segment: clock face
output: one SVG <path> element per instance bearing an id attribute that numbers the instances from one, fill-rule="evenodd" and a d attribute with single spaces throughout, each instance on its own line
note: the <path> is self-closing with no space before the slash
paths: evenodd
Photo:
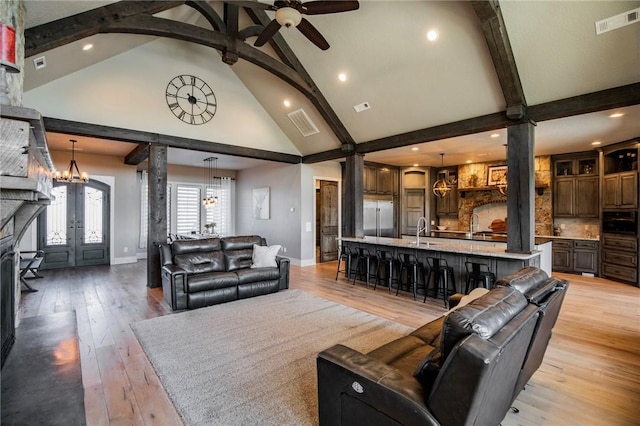
<path id="1" fill-rule="evenodd" d="M 191 75 L 179 75 L 171 80 L 167 86 L 166 91 L 166 100 L 170 109 L 175 116 L 187 124 L 196 125 L 200 125 L 206 123 L 212 119 L 215 114 L 217 107 L 217 103 L 216 98 L 210 86 L 201 79 Z"/>

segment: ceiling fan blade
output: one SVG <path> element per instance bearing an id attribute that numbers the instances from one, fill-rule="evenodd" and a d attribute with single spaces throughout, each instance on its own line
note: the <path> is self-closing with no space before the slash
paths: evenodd
<path id="1" fill-rule="evenodd" d="M 274 36 L 282 26 L 274 19 L 266 26 L 253 45 L 258 47 L 262 46 Z"/>
<path id="2" fill-rule="evenodd" d="M 302 4 L 299 10 L 302 14 L 311 15 L 335 13 L 350 11 L 359 9 L 359 1 L 337 1 L 311 1 Z"/>
<path id="3" fill-rule="evenodd" d="M 313 43 L 318 47 L 323 50 L 327 50 L 330 46 L 326 40 L 320 33 L 309 21 L 303 18 L 297 27 L 300 31 L 304 35 Z"/>
<path id="4" fill-rule="evenodd" d="M 256 0 L 236 0 L 231 3 L 233 4 L 240 7 L 245 7 L 254 9 L 271 10 L 276 10 L 273 5 L 272 5 L 265 3 L 260 2 Z"/>

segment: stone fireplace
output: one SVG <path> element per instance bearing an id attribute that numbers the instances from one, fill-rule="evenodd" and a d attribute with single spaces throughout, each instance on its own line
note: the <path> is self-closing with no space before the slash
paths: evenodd
<path id="1" fill-rule="evenodd" d="M 489 226 L 494 219 L 507 219 L 506 208 L 506 197 L 498 192 L 495 186 L 488 186 L 488 167 L 493 166 L 504 165 L 504 163 L 496 162 L 492 163 L 480 163 L 460 165 L 458 169 L 458 189 L 459 193 L 458 204 L 459 209 L 458 220 L 458 231 L 469 231 L 472 214 L 477 214 L 480 218 L 474 218 L 474 225 L 480 223 L 480 228 L 474 226 L 474 231 L 490 231 Z M 535 157 L 535 235 L 552 235 L 553 222 L 552 214 L 551 171 L 551 160 L 550 156 Z"/>

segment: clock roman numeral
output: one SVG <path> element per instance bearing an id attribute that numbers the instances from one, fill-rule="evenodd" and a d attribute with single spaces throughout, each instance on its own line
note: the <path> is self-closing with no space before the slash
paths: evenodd
<path id="1" fill-rule="evenodd" d="M 215 107 L 217 106 L 216 103 L 208 102 L 207 101 L 207 105 L 210 106 Z"/>
<path id="2" fill-rule="evenodd" d="M 196 82 L 196 77 L 192 76 L 190 76 L 190 81 L 191 79 L 190 85 L 195 86 Z"/>
<path id="3" fill-rule="evenodd" d="M 187 84 L 186 83 L 186 81 L 185 81 L 183 76 L 182 75 L 178 77 L 183 85 Z"/>
<path id="4" fill-rule="evenodd" d="M 166 96 L 169 97 L 175 97 L 173 98 L 177 97 L 177 93 L 174 93 L 166 92 Z"/>
<path id="5" fill-rule="evenodd" d="M 176 103 L 172 103 L 168 104 L 169 108 L 173 111 L 174 110 L 179 106 L 177 102 Z"/>
<path id="6" fill-rule="evenodd" d="M 195 116 L 191 115 L 190 122 L 192 125 L 196 124 L 195 121 Z"/>
<path id="7" fill-rule="evenodd" d="M 181 111 L 179 115 L 178 114 L 178 118 L 181 120 L 184 120 L 184 115 L 185 117 L 186 113 L 185 111 Z"/>
<path id="8" fill-rule="evenodd" d="M 207 121 L 210 120 L 213 116 L 213 115 L 210 111 L 206 110 L 200 115 L 203 116 L 203 121 Z M 206 118 L 205 116 L 206 113 Z"/>

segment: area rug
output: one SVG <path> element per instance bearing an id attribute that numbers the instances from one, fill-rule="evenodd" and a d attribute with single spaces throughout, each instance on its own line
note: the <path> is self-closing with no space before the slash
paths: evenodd
<path id="1" fill-rule="evenodd" d="M 170 397 L 186 425 L 314 425 L 318 424 L 316 358 L 319 352 L 337 343 L 365 352 L 406 334 L 410 328 L 355 309 L 313 296 L 298 290 L 288 290 L 272 294 L 137 322 L 131 326 Z"/>

